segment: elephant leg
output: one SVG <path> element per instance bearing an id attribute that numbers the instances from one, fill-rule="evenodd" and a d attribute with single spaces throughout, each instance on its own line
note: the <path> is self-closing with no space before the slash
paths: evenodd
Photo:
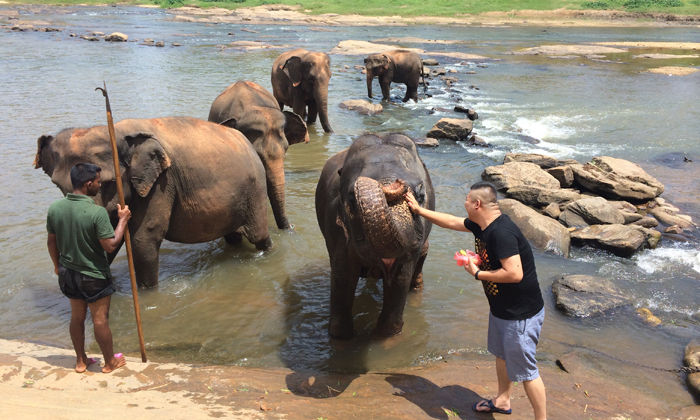
<path id="1" fill-rule="evenodd" d="M 278 104 L 281 112 L 282 111 L 284 110 L 284 103 L 280 101 L 278 101 Z"/>
<path id="2" fill-rule="evenodd" d="M 424 287 L 423 280 L 423 273 L 422 271 L 424 263 L 428 253 L 429 245 L 428 240 L 426 240 L 418 260 L 415 267 L 410 287 L 410 290 L 415 291 L 422 291 Z"/>
<path id="3" fill-rule="evenodd" d="M 353 317 L 352 310 L 356 289 L 360 274 L 360 268 L 359 264 L 353 264 L 348 261 L 347 250 L 341 247 L 337 257 L 331 258 L 331 285 L 329 335 L 334 338 L 344 339 L 351 338 L 354 334 Z"/>
<path id="4" fill-rule="evenodd" d="M 383 306 L 375 330 L 375 334 L 382 336 L 391 336 L 400 333 L 404 324 L 403 317 L 403 313 L 410 286 L 415 264 L 409 261 L 404 263 L 396 272 L 393 279 L 383 279 Z"/>
<path id="5" fill-rule="evenodd" d="M 417 85 L 416 86 L 410 85 L 406 85 L 407 89 L 405 97 L 403 98 L 403 102 L 407 102 L 408 100 L 413 99 L 416 103 L 418 102 Z"/>
<path id="6" fill-rule="evenodd" d="M 249 242 L 255 245 L 257 249 L 265 251 L 269 250 L 272 246 L 272 242 L 268 232 L 267 221 L 267 203 L 265 190 L 259 190 L 255 196 L 251 196 L 248 200 L 248 206 L 247 215 L 244 220 L 242 226 L 236 231 L 247 238 Z"/>
<path id="7" fill-rule="evenodd" d="M 380 81 L 380 86 L 382 91 L 383 99 L 383 100 L 388 101 L 390 100 L 390 88 L 391 82 L 384 81 Z"/>
<path id="8" fill-rule="evenodd" d="M 134 268 L 136 275 L 136 280 L 139 287 L 150 288 L 158 285 L 159 273 L 159 251 L 162 240 L 144 233 L 143 235 L 134 235 L 132 242 Z"/>
<path id="9" fill-rule="evenodd" d="M 316 122 L 318 112 L 317 107 L 316 101 L 312 99 L 309 103 L 308 108 L 307 124 L 311 124 Z"/>
<path id="10" fill-rule="evenodd" d="M 293 102 L 293 112 L 300 116 L 303 119 L 305 119 L 307 114 L 306 111 L 306 105 L 303 99 L 304 98 L 299 97 L 302 95 L 298 95 L 294 97 Z"/>

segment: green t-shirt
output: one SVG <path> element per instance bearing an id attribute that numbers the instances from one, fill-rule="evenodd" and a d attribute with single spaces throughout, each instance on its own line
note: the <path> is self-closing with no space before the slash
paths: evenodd
<path id="1" fill-rule="evenodd" d="M 60 263 L 66 267 L 92 277 L 107 279 L 111 276 L 107 255 L 101 245 L 100 240 L 114 237 L 115 233 L 106 210 L 102 207 L 95 204 L 91 198 L 85 195 L 73 194 L 68 193 L 66 197 L 53 203 L 49 209 L 47 219 L 47 230 L 49 234 L 55 234 L 60 255 Z"/>

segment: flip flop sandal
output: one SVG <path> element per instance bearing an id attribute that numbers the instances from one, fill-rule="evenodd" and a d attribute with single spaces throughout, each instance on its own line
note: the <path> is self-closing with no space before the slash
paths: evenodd
<path id="1" fill-rule="evenodd" d="M 511 414 L 513 409 L 503 410 L 497 407 L 493 404 L 492 400 L 483 400 L 476 403 L 472 406 L 473 411 L 480 413 L 490 413 Z M 489 410 L 479 410 L 478 407 L 487 407 Z M 486 401 L 486 405 L 479 405 Z"/>

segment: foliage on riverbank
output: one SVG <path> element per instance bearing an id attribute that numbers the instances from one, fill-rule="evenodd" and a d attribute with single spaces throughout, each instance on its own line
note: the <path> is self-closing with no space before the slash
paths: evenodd
<path id="1" fill-rule="evenodd" d="M 395 0 L 8 0 L 12 4 L 98 5 L 111 4 L 125 4 L 158 5 L 162 7 L 179 7 L 185 5 L 194 5 L 202 7 L 218 7 L 232 9 L 272 4 L 298 5 L 306 12 L 312 14 L 334 13 L 341 14 L 357 14 L 371 16 L 390 16 L 394 15 L 409 16 L 455 16 L 476 14 L 490 12 L 512 12 L 522 10 L 552 11 L 560 9 L 577 10 L 611 10 L 630 12 L 652 12 L 671 13 L 681 15 L 700 15 L 700 0 L 403 0 L 399 1 Z"/>

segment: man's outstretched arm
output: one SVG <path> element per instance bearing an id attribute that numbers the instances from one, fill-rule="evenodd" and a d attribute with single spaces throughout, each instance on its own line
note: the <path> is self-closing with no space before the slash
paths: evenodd
<path id="1" fill-rule="evenodd" d="M 437 212 L 421 207 L 411 192 L 410 191 L 404 195 L 404 197 L 409 207 L 413 213 L 425 218 L 437 226 L 457 231 L 468 232 L 470 231 L 464 226 L 465 217 L 459 217 L 445 213 Z"/>

